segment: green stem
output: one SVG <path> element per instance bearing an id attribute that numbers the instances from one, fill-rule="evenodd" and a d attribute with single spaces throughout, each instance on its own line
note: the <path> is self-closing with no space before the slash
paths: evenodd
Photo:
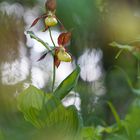
<path id="1" fill-rule="evenodd" d="M 53 76 L 52 89 L 52 93 L 54 90 L 55 80 L 56 76 L 55 78 L 56 72 L 56 70 L 54 60 L 55 59 L 53 54 Z M 56 46 L 53 39 L 51 29 L 49 26 L 49 32 L 51 40 L 54 46 L 55 48 Z"/>
<path id="2" fill-rule="evenodd" d="M 50 51 L 53 58 L 53 78 L 52 89 L 52 93 L 54 89 L 55 79 L 55 75 L 56 73 L 54 59 L 54 54 L 51 49 L 47 44 L 48 43 L 46 43 L 41 39 L 35 35 L 32 31 L 27 31 L 27 34 L 29 34 L 31 38 L 32 38 L 39 42 L 45 47 L 47 48 L 45 49 L 48 49 Z M 51 40 L 54 46 L 55 49 L 56 46 L 53 39 L 50 27 L 49 28 L 49 32 Z"/>
<path id="3" fill-rule="evenodd" d="M 41 39 L 35 35 L 32 31 L 27 31 L 27 34 L 29 34 L 31 38 L 32 38 L 41 43 L 44 47 L 50 51 L 51 51 L 50 47 L 46 44 L 48 43 L 46 43 Z"/>
<path id="4" fill-rule="evenodd" d="M 54 60 L 54 56 L 53 58 L 53 78 L 52 89 L 52 93 L 54 90 L 55 80 L 56 76 L 55 78 L 56 72 L 56 70 Z"/>
<path id="5" fill-rule="evenodd" d="M 123 51 L 123 49 L 121 49 L 117 54 L 115 57 L 115 59 L 119 59 L 118 58 Z"/>
<path id="6" fill-rule="evenodd" d="M 49 26 L 49 32 L 51 40 L 54 46 L 55 48 L 56 46 L 52 36 L 51 28 Z"/>

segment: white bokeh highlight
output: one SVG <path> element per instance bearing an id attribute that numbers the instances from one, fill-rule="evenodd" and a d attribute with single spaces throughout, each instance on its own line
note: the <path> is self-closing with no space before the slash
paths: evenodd
<path id="1" fill-rule="evenodd" d="M 78 64 L 80 65 L 81 71 L 80 75 L 83 80 L 89 82 L 93 82 L 99 79 L 102 75 L 102 69 L 100 64 L 102 57 L 102 52 L 101 50 L 91 49 L 93 50 L 87 49 L 80 57 L 78 60 Z"/>

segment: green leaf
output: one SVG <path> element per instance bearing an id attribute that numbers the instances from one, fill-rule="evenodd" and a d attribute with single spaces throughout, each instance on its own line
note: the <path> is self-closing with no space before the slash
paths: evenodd
<path id="1" fill-rule="evenodd" d="M 120 118 L 115 108 L 112 104 L 111 102 L 107 102 L 114 116 L 119 128 L 123 127 L 122 126 Z"/>
<path id="2" fill-rule="evenodd" d="M 0 130 L 0 140 L 5 140 L 3 132 Z"/>
<path id="3" fill-rule="evenodd" d="M 125 49 L 129 51 L 132 51 L 133 50 L 133 46 L 129 45 L 123 45 L 116 42 L 113 42 L 109 44 L 110 46 L 119 48 L 120 49 Z"/>
<path id="4" fill-rule="evenodd" d="M 19 105 L 19 109 L 25 111 L 29 108 L 32 107 L 38 110 L 41 110 L 42 109 L 44 96 L 45 95 L 44 92 L 43 92 L 35 87 L 33 86 L 31 86 L 24 91 L 18 96 Z"/>
<path id="5" fill-rule="evenodd" d="M 92 140 L 94 139 L 94 131 L 95 131 L 93 127 L 85 127 L 84 129 L 83 127 L 82 133 L 82 137 L 83 139 Z"/>
<path id="6" fill-rule="evenodd" d="M 130 52 L 138 59 L 140 59 L 140 53 L 139 48 L 135 47 L 137 46 L 130 45 L 126 45 L 120 44 L 116 42 L 112 42 L 111 44 L 110 42 L 110 46 L 119 48 L 120 49 L 126 50 Z"/>
<path id="7" fill-rule="evenodd" d="M 82 131 L 81 132 L 81 140 L 101 140 L 102 138 L 102 133 L 99 132 L 97 128 L 91 127 L 83 127 Z"/>
<path id="8" fill-rule="evenodd" d="M 140 112 L 140 98 L 136 98 L 132 104 L 130 110 L 128 114 L 126 115 L 125 120 L 123 124 L 126 129 L 128 136 L 130 139 L 134 139 L 136 140 L 140 138 L 140 118 L 139 120 Z"/>
<path id="9" fill-rule="evenodd" d="M 50 127 L 59 128 L 59 130 L 64 131 L 67 133 L 77 133 L 81 127 L 82 123 L 80 117 L 80 115 L 74 106 L 67 107 L 67 108 L 62 105 L 61 100 L 60 100 L 53 95 L 51 94 L 46 94 L 42 91 L 33 86 L 31 86 L 23 92 L 18 96 L 18 106 L 19 110 L 23 113 L 26 120 L 30 122 L 35 126 L 38 128 Z"/>
<path id="10" fill-rule="evenodd" d="M 75 106 L 64 107 L 59 99 L 52 95 L 48 94 L 46 94 L 45 102 L 44 107 L 41 113 L 40 112 L 40 117 L 46 124 L 46 126 L 51 127 L 57 127 L 61 128 L 61 131 L 63 131 L 71 133 L 77 132 L 81 128 L 82 122 L 81 123 L 80 115 L 75 107 Z"/>
<path id="11" fill-rule="evenodd" d="M 114 126 L 106 127 L 100 126 L 96 126 L 98 127 L 83 127 L 82 129 L 79 137 L 81 137 L 77 140 L 102 140 L 103 136 L 103 134 L 108 133 L 109 134 L 113 134 L 111 133 L 116 132 L 116 127 Z"/>
<path id="12" fill-rule="evenodd" d="M 79 76 L 80 71 L 80 67 L 78 65 L 77 68 L 65 79 L 64 80 L 58 87 L 54 92 L 54 94 L 57 98 L 61 100 L 62 99 L 76 86 Z"/>
<path id="13" fill-rule="evenodd" d="M 130 78 L 127 74 L 121 67 L 117 66 L 113 66 L 112 68 L 115 68 L 121 71 L 121 72 L 124 76 L 131 90 L 134 94 L 139 96 L 140 94 L 140 88 L 135 88 L 132 83 Z"/>
<path id="14" fill-rule="evenodd" d="M 117 129 L 115 125 L 113 125 L 111 126 L 105 127 L 101 126 L 97 126 L 97 128 L 96 128 L 99 134 L 100 133 L 104 133 L 104 132 L 108 133 L 112 133 L 116 131 Z"/>
<path id="15" fill-rule="evenodd" d="M 130 139 L 126 136 L 128 135 L 123 134 L 119 134 L 115 133 L 116 134 L 112 134 L 106 137 L 105 140 L 133 140 L 131 139 Z"/>
<path id="16" fill-rule="evenodd" d="M 45 94 L 40 90 L 33 86 L 31 86 L 28 88 L 19 95 L 17 99 L 18 103 L 18 108 L 24 115 L 25 119 L 29 121 L 37 127 L 40 128 L 43 126 L 44 126 L 42 122 L 39 119 L 38 121 L 38 117 L 40 113 L 40 112 L 42 109 L 44 103 L 42 102 L 44 102 Z"/>

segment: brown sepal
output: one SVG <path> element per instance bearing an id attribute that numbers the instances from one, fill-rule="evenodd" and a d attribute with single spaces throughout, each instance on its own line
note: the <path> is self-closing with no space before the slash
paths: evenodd
<path id="1" fill-rule="evenodd" d="M 57 68 L 58 68 L 61 62 L 57 57 L 55 54 L 54 59 L 54 63 Z"/>
<path id="2" fill-rule="evenodd" d="M 40 19 L 42 18 L 46 18 L 47 16 L 48 15 L 44 14 L 40 16 L 34 20 L 30 28 L 37 24 Z"/>
<path id="3" fill-rule="evenodd" d="M 42 32 L 43 32 L 47 31 L 49 27 L 47 26 L 46 25 L 45 29 L 42 30 Z"/>

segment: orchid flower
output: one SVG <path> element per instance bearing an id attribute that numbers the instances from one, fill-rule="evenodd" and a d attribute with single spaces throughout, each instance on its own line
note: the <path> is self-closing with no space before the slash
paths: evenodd
<path id="1" fill-rule="evenodd" d="M 61 61 L 66 62 L 70 62 L 72 61 L 72 57 L 71 56 L 67 51 L 66 46 L 69 42 L 71 37 L 71 32 L 67 32 L 65 33 L 61 33 L 58 38 L 58 47 L 56 47 L 50 51 L 47 52 L 42 55 L 38 61 L 40 61 L 45 58 L 48 53 L 54 51 L 54 62 L 56 67 L 60 67 L 59 66 L 61 62 Z"/>
<path id="2" fill-rule="evenodd" d="M 38 22 L 39 20 L 44 19 L 45 27 L 46 28 L 42 31 L 45 31 L 50 27 L 57 25 L 58 21 L 60 23 L 63 29 L 64 29 L 64 27 L 62 23 L 60 21 L 56 16 L 55 14 L 56 10 L 56 0 L 47 0 L 46 5 L 45 3 L 46 9 L 46 13 L 40 16 L 34 20 L 31 26 L 31 27 L 35 26 Z"/>

